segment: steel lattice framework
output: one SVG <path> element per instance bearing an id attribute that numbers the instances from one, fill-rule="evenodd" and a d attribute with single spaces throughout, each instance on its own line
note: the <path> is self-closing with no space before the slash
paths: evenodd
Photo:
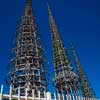
<path id="1" fill-rule="evenodd" d="M 13 87 L 14 92 L 16 93 L 18 92 L 18 88 L 20 85 L 22 95 L 24 95 L 25 91 L 25 89 L 26 87 L 29 91 L 30 96 L 31 95 L 32 89 L 36 89 L 34 90 L 36 91 L 40 90 L 42 94 L 42 91 L 46 91 L 47 87 L 46 73 L 47 73 L 43 55 L 43 48 L 42 48 L 39 36 L 39 34 L 35 21 L 35 19 L 32 12 L 32 0 L 26 0 L 26 5 L 24 10 L 24 14 L 21 18 L 21 20 L 19 24 L 18 25 L 16 35 L 15 44 L 12 50 L 13 54 L 13 56 L 11 60 L 12 65 L 11 78 L 11 83 Z"/>
<path id="2" fill-rule="evenodd" d="M 73 44 L 71 44 L 71 49 L 74 57 L 76 68 L 77 66 L 78 77 L 79 75 L 79 81 L 82 92 L 82 96 L 86 97 L 95 98 L 96 98 L 96 96 L 92 88 L 86 75 L 82 67 L 78 58 L 75 50 Z"/>
<path id="3" fill-rule="evenodd" d="M 63 44 L 60 37 L 57 27 L 55 24 L 55 21 L 54 21 L 49 5 L 48 7 L 49 18 L 50 24 L 51 33 L 52 41 L 53 52 L 54 66 L 55 78 L 54 80 L 55 86 L 58 92 L 61 92 L 69 94 L 76 94 L 77 91 L 78 79 L 77 75 L 74 73 L 73 68 L 72 68 L 67 54 Z"/>
<path id="4" fill-rule="evenodd" d="M 25 7 L 23 16 L 22 16 L 20 21 L 18 24 L 16 32 L 16 37 L 12 51 L 11 66 L 12 70 L 10 71 L 11 81 L 11 87 L 10 96 L 8 96 L 10 99 L 12 94 L 16 95 L 20 90 L 20 94 L 19 97 L 24 95 L 24 97 L 26 92 L 27 94 L 26 96 L 32 97 L 33 96 L 32 94 L 34 90 L 35 96 L 39 95 L 37 96 L 41 97 L 42 96 L 45 91 L 46 93 L 47 87 L 47 73 L 48 73 L 47 69 L 47 65 L 45 64 L 44 51 L 44 50 L 41 43 L 40 36 L 35 20 L 35 18 L 32 12 L 32 0 L 26 0 L 26 5 Z M 62 98 L 66 100 L 66 99 L 63 97 L 67 95 L 67 99 L 70 100 L 79 100 L 79 95 L 80 97 L 82 96 L 86 98 L 96 98 L 96 97 L 93 91 L 85 74 L 82 68 L 73 46 L 72 47 L 71 49 L 74 57 L 77 69 L 77 73 L 79 74 L 76 74 L 71 65 L 71 61 L 69 60 L 69 56 L 64 46 L 59 33 L 53 17 L 52 14 L 52 13 L 50 8 L 48 4 L 48 10 L 50 26 L 52 43 L 53 54 L 54 66 L 55 77 L 54 78 L 54 82 L 57 94 L 63 94 L 61 99 L 62 100 Z M 26 89 L 27 91 L 27 92 L 25 91 Z M 0 96 L 1 98 L 2 96 L 2 95 Z"/>

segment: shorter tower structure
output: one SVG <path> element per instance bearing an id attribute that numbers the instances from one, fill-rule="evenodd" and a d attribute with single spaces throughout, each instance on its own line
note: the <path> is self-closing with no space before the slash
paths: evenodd
<path id="1" fill-rule="evenodd" d="M 77 71 L 79 78 L 79 83 L 81 90 L 83 98 L 84 97 L 96 98 L 95 94 L 91 86 L 90 85 L 89 81 L 82 67 L 78 58 L 75 50 L 73 44 L 71 44 L 71 49 L 74 57 L 76 68 L 77 66 Z"/>

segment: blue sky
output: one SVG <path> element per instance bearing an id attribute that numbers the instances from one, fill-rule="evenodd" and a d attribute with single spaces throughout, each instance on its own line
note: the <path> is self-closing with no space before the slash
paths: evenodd
<path id="1" fill-rule="evenodd" d="M 54 17 L 64 44 L 66 48 L 68 48 L 71 41 L 73 41 L 75 45 L 76 50 L 81 63 L 84 69 L 97 96 L 100 98 L 100 50 L 100 4 L 100 0 L 48 0 L 50 4 Z M 6 75 L 7 71 L 8 61 L 9 63 L 9 57 L 11 50 L 11 45 L 14 38 L 14 35 L 16 30 L 16 26 L 17 22 L 21 15 L 23 15 L 23 9 L 25 4 L 25 0 L 4 0 L 0 1 L 0 84 L 5 84 L 4 79 Z M 51 76 L 53 76 L 53 67 L 52 54 L 51 43 L 49 25 L 47 9 L 46 4 L 47 0 L 37 0 L 33 0 L 33 9 L 41 36 L 42 43 L 44 47 L 46 52 L 45 54 L 50 64 L 49 66 L 50 70 Z"/>

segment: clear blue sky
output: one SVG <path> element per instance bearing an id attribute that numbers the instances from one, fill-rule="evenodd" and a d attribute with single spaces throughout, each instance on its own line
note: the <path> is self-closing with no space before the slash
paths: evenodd
<path id="1" fill-rule="evenodd" d="M 53 14 L 56 22 L 57 24 L 65 47 L 69 47 L 70 40 L 71 41 L 73 41 L 75 45 L 77 53 L 80 59 L 82 65 L 88 77 L 95 92 L 100 99 L 100 0 L 48 0 L 52 9 Z M 0 84 L 5 84 L 4 79 L 6 75 L 7 71 L 7 67 L 9 59 L 11 45 L 12 43 L 12 38 L 14 38 L 14 34 L 16 30 L 16 25 L 17 21 L 23 13 L 23 9 L 25 4 L 25 0 L 3 0 L 1 1 L 0 2 Z M 49 68 L 50 66 L 51 71 L 50 72 L 53 77 L 52 71 L 53 67 L 52 60 L 52 56 L 51 43 L 49 27 L 48 16 L 46 4 L 47 0 L 33 0 L 33 5 L 34 13 L 36 17 L 36 22 L 37 20 L 39 30 L 41 34 L 41 40 L 43 41 L 43 45 L 45 49 L 48 60 L 50 63 Z"/>

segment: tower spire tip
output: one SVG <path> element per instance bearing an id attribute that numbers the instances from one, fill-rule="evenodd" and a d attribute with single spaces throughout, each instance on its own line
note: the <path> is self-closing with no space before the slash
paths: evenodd
<path id="1" fill-rule="evenodd" d="M 26 4 L 25 8 L 24 15 L 32 15 L 32 0 L 26 0 Z"/>

